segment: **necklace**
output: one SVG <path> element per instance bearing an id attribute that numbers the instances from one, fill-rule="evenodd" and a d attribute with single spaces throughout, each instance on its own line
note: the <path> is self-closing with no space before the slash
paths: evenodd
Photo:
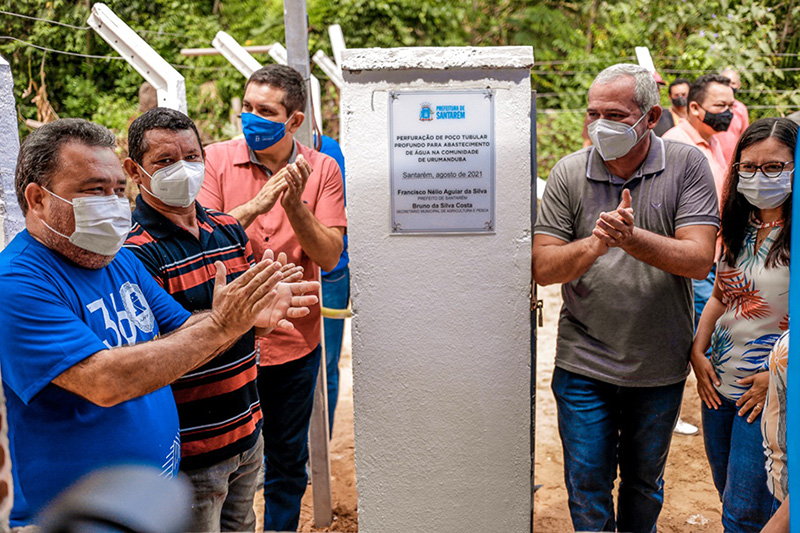
<path id="1" fill-rule="evenodd" d="M 772 228 L 778 226 L 783 227 L 784 219 L 780 219 L 767 223 L 763 223 L 755 219 L 754 221 L 757 229 L 761 229 Z"/>

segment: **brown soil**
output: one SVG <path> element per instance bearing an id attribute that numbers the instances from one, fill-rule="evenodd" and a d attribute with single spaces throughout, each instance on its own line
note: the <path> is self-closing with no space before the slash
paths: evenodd
<path id="1" fill-rule="evenodd" d="M 539 288 L 539 298 L 544 299 L 544 326 L 538 330 L 535 483 L 544 485 L 535 495 L 534 530 L 538 533 L 558 533 L 572 531 L 563 476 L 562 453 L 557 427 L 555 402 L 550 387 L 554 361 L 558 313 L 561 305 L 559 286 Z M 706 532 L 722 532 L 720 517 L 721 505 L 712 481 L 703 446 L 702 434 L 692 436 L 674 436 L 665 474 L 665 501 L 657 529 L 663 533 Z M 352 364 L 349 334 L 346 334 L 341 363 L 341 387 L 340 402 L 337 410 L 331 452 L 334 521 L 330 528 L 318 529 L 313 527 L 313 511 L 310 486 L 304 498 L 299 532 L 322 531 L 353 532 L 358 531 L 353 439 Z M 700 426 L 700 413 L 694 378 L 690 376 L 684 396 L 682 418 L 695 425 Z"/>

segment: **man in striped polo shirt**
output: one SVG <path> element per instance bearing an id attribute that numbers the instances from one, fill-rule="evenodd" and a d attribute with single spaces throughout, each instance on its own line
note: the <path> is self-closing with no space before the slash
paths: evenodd
<path id="1" fill-rule="evenodd" d="M 193 312 L 210 308 L 214 289 L 214 261 L 223 261 L 230 279 L 234 279 L 249 269 L 254 263 L 251 245 L 243 229 L 236 219 L 224 213 L 205 209 L 195 199 L 204 178 L 204 154 L 196 127 L 190 119 L 180 112 L 164 108 L 157 108 L 147 112 L 132 123 L 129 129 L 129 158 L 124 161 L 124 169 L 141 188 L 133 215 L 134 223 L 125 246 L 139 258 L 156 281 L 186 309 Z M 180 421 L 181 451 L 181 470 L 191 478 L 195 491 L 192 531 L 254 531 L 255 517 L 252 506 L 263 455 L 262 416 L 256 384 L 255 332 L 258 327 L 246 333 L 215 359 L 178 379 L 172 386 Z M 306 289 L 318 289 L 318 283 L 304 283 Z M 259 335 L 268 333 L 259 329 Z"/>

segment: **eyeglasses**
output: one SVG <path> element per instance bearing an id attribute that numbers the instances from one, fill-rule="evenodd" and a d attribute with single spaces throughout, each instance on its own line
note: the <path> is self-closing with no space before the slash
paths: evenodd
<path id="1" fill-rule="evenodd" d="M 743 178 L 751 178 L 755 176 L 756 172 L 760 170 L 768 178 L 777 178 L 787 165 L 792 165 L 794 161 L 780 162 L 768 162 L 761 165 L 746 162 L 742 163 L 735 163 L 733 166 L 734 170 Z"/>

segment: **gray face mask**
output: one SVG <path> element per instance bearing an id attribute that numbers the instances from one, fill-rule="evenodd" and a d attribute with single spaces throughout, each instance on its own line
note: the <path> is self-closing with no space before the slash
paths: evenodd
<path id="1" fill-rule="evenodd" d="M 629 153 L 631 149 L 647 135 L 647 131 L 639 138 L 634 128 L 648 115 L 649 110 L 632 126 L 618 122 L 605 119 L 598 119 L 588 125 L 587 130 L 590 139 L 604 161 L 610 161 L 623 157 Z"/>
<path id="2" fill-rule="evenodd" d="M 105 256 L 114 256 L 123 245 L 131 228 L 131 212 L 128 200 L 115 195 L 107 196 L 91 196 L 75 198 L 72 202 L 59 196 L 45 188 L 48 193 L 62 201 L 72 205 L 75 222 L 75 230 L 70 236 L 64 235 L 51 227 L 43 221 L 42 222 L 46 227 L 56 234 L 67 239 L 76 246 L 93 253 Z"/>
<path id="3" fill-rule="evenodd" d="M 783 204 L 792 191 L 792 182 L 793 170 L 784 170 L 777 177 L 773 178 L 768 177 L 760 171 L 756 172 L 754 176 L 749 178 L 742 177 L 739 173 L 739 182 L 737 185 L 737 191 L 741 193 L 747 200 L 750 204 L 761 209 L 770 209 L 775 208 Z"/>

